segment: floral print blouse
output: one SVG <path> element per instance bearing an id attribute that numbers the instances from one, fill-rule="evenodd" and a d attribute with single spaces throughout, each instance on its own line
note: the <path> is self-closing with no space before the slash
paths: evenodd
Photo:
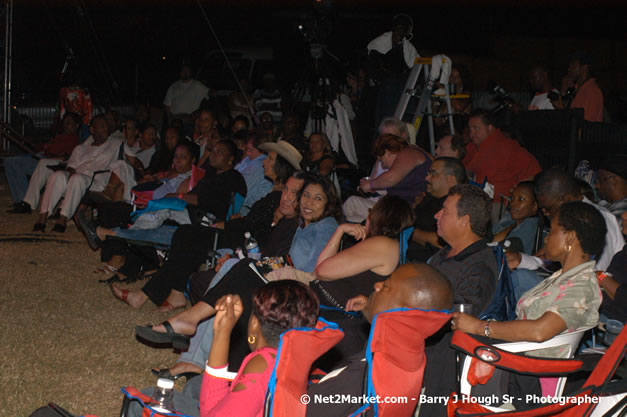
<path id="1" fill-rule="evenodd" d="M 602 298 L 595 271 L 595 261 L 590 261 L 579 265 L 563 273 L 559 270 L 522 295 L 517 304 L 516 313 L 518 319 L 527 320 L 539 319 L 545 312 L 550 311 L 560 316 L 566 324 L 567 328 L 565 333 L 574 331 L 581 328 L 593 326 L 597 324 L 599 317 L 598 312 Z M 558 357 L 563 356 L 558 354 L 549 356 Z"/>

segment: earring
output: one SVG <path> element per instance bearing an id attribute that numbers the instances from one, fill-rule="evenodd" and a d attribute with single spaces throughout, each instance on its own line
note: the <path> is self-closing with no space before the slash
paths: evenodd
<path id="1" fill-rule="evenodd" d="M 249 336 L 248 337 L 248 343 L 252 345 L 254 344 L 256 340 L 255 336 L 251 335 Z"/>
<path id="2" fill-rule="evenodd" d="M 567 245 L 566 248 L 566 252 L 569 253 L 571 252 L 572 248 L 572 246 L 571 245 Z"/>

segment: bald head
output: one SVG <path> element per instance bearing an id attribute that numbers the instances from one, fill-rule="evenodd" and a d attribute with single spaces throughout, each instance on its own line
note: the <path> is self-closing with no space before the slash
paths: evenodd
<path id="1" fill-rule="evenodd" d="M 403 266 L 408 269 L 408 275 L 403 281 L 405 289 L 404 294 L 404 305 L 411 308 L 432 309 L 437 309 L 442 310 L 451 308 L 453 301 L 453 289 L 451 283 L 445 276 L 432 266 L 422 263 L 411 263 Z"/>
<path id="2" fill-rule="evenodd" d="M 434 268 L 426 264 L 410 263 L 398 267 L 386 281 L 375 283 L 375 291 L 370 295 L 367 305 L 362 311 L 364 317 L 370 321 L 377 314 L 383 311 L 398 308 L 406 308 L 435 309 L 442 310 L 451 308 L 453 300 L 453 290 L 450 281 Z"/>

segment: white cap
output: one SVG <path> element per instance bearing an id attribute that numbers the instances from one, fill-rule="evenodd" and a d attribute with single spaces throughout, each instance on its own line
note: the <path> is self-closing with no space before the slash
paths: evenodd
<path id="1" fill-rule="evenodd" d="M 252 236 L 251 235 L 250 232 L 245 232 L 245 238 L 248 239 Z"/>
<path id="2" fill-rule="evenodd" d="M 157 386 L 161 388 L 168 389 L 172 389 L 174 386 L 174 381 L 170 379 L 166 378 L 159 378 L 157 382 Z"/>

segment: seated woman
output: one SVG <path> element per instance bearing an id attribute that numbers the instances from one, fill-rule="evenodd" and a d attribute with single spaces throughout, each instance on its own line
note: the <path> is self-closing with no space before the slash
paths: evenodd
<path id="1" fill-rule="evenodd" d="M 253 296 L 243 299 L 238 295 L 228 294 L 216 302 L 216 315 L 213 324 L 214 336 L 202 381 L 199 398 L 193 394 L 185 395 L 178 392 L 174 393 L 174 409 L 189 415 L 206 417 L 231 415 L 242 417 L 253 417 L 262 415 L 265 395 L 270 377 L 273 371 L 281 334 L 289 329 L 315 326 L 320 305 L 315 295 L 307 286 L 291 279 L 269 283 L 255 290 Z M 247 340 L 247 345 L 250 352 L 239 367 L 235 377 L 230 383 L 228 374 L 230 345 L 236 324 L 242 322 L 243 312 L 247 312 L 251 319 L 246 322 L 247 330 L 236 339 Z M 130 416 L 140 416 L 142 411 L 139 406 L 131 405 Z M 193 378 L 189 384 L 196 386 L 200 378 Z M 199 392 L 197 389 L 186 389 L 187 393 Z"/>
<path id="2" fill-rule="evenodd" d="M 130 201 L 131 197 L 130 190 L 137 184 L 136 177 L 143 177 L 144 167 L 147 167 L 156 152 L 155 142 L 158 136 L 156 127 L 149 123 L 141 132 L 139 139 L 139 146 L 135 148 L 131 148 L 129 139 L 132 132 L 124 128 L 127 135 L 124 150 L 124 158 L 114 162 L 110 165 L 111 174 L 107 185 L 100 196 L 111 201 Z"/>
<path id="3" fill-rule="evenodd" d="M 171 172 L 166 175 L 159 181 L 160 185 L 152 193 L 152 199 L 160 199 L 171 193 L 178 195 L 187 193 L 189 191 L 192 168 L 198 157 L 198 149 L 192 142 L 184 142 L 177 146 Z M 103 228 L 111 228 L 124 226 L 132 222 L 130 215 L 134 206 L 121 202 L 103 202 L 96 204 L 99 214 L 98 219 Z M 96 250 L 102 246 L 108 246 L 97 237 L 95 225 L 89 221 L 85 211 L 78 211 L 77 220 L 92 249 Z M 116 265 L 110 265 L 114 270 L 124 263 L 123 259 L 116 259 Z M 107 254 L 103 261 L 108 262 L 111 256 Z M 104 269 L 111 271 L 110 267 Z"/>
<path id="4" fill-rule="evenodd" d="M 519 341 L 542 342 L 562 333 L 597 324 L 599 317 L 598 310 L 601 303 L 601 296 L 594 268 L 595 260 L 603 249 L 607 230 L 604 219 L 597 209 L 586 203 L 578 201 L 561 204 L 559 213 L 551 217 L 551 228 L 544 247 L 547 259 L 560 262 L 562 268 L 522 295 L 516 309 L 517 320 L 506 322 L 482 321 L 472 316 L 457 312 L 453 314 L 452 328 L 469 333 L 506 341 Z M 545 351 L 535 351 L 533 356 L 552 357 L 560 357 L 561 351 L 559 347 Z"/>
<path id="5" fill-rule="evenodd" d="M 177 127 L 168 127 L 166 130 L 158 150 L 151 158 L 149 164 L 146 165 L 142 171 L 143 175 L 138 182 L 141 183 L 156 180 L 163 176 L 163 173 L 171 171 L 175 151 L 178 145 L 182 143 L 187 143 L 188 141 L 184 139 L 182 132 Z"/>
<path id="6" fill-rule="evenodd" d="M 211 213 L 218 218 L 225 218 L 230 204 L 232 193 L 246 194 L 246 184 L 240 173 L 233 169 L 233 161 L 236 148 L 232 141 L 222 141 L 216 145 L 216 150 L 211 158 L 211 166 L 206 170 L 204 176 L 190 192 L 183 194 L 168 193 L 165 197 L 183 199 L 187 205 L 184 211 L 176 212 L 175 220 L 182 224 L 188 224 L 201 218 L 207 212 Z M 91 235 L 96 248 L 109 236 L 115 236 L 127 239 L 170 242 L 175 228 L 160 228 L 161 223 L 166 219 L 162 217 L 140 216 L 141 222 L 135 222 L 132 229 L 109 228 L 95 227 L 92 223 L 82 227 L 85 233 Z M 134 277 L 139 273 L 142 266 L 141 262 L 130 265 L 127 260 L 124 275 Z M 117 255 L 127 255 L 127 244 L 120 245 L 117 253 L 109 253 L 108 256 Z M 147 257 L 155 260 L 156 256 L 147 256 Z M 152 262 L 150 268 L 154 268 Z"/>
<path id="7" fill-rule="evenodd" d="M 373 291 L 374 283 L 385 280 L 398 266 L 400 257 L 399 234 L 413 223 L 413 212 L 409 204 L 399 197 L 387 196 L 379 201 L 370 213 L 365 227 L 347 223 L 339 226 L 318 257 L 314 275 L 299 274 L 299 280 L 313 280 L 309 284 L 317 294 L 323 304 L 344 310 L 347 300 L 359 294 L 368 295 Z M 227 293 L 237 293 L 246 298 L 255 288 L 264 284 L 261 279 L 249 270 L 248 261 L 241 261 L 230 272 L 203 297 L 203 301 L 199 303 L 206 313 L 213 314 L 209 306 L 213 305 L 216 299 Z M 340 242 L 345 233 L 353 237 L 360 242 L 338 254 Z M 186 365 L 178 365 L 171 372 L 194 369 Z M 237 363 L 237 352 L 241 352 L 242 348 L 234 345 L 233 360 Z M 204 345 L 210 342 L 205 333 Z M 191 309 L 200 312 L 200 306 Z"/>
<path id="8" fill-rule="evenodd" d="M 327 179 L 318 176 L 314 176 L 306 180 L 300 199 L 300 220 L 301 224 L 296 231 L 289 251 L 289 255 L 295 268 L 307 272 L 313 272 L 318 256 L 337 228 L 337 219 L 341 219 L 341 206 L 334 187 Z M 199 322 L 208 318 L 215 314 L 214 304 L 217 299 L 226 294 L 233 284 L 237 282 L 243 282 L 249 294 L 255 287 L 246 284 L 253 282 L 264 283 L 259 277 L 248 265 L 253 261 L 246 259 L 236 264 L 213 289 L 209 290 L 202 299 L 191 308 L 182 312 L 159 325 L 151 326 L 138 326 L 136 330 L 138 337 L 156 343 L 171 343 L 175 336 L 175 332 L 191 335 L 195 333 Z M 220 297 L 215 296 L 219 293 Z"/>
<path id="9" fill-rule="evenodd" d="M 426 177 L 432 161 L 430 156 L 418 147 L 410 144 L 401 137 L 389 134 L 384 134 L 377 139 L 374 149 L 375 154 L 386 172 L 373 179 L 362 179 L 360 183 L 360 189 L 366 193 L 378 190 L 385 189 L 389 195 L 397 195 L 412 204 L 418 196 L 426 191 Z M 374 202 L 364 199 L 364 206 L 374 207 Z"/>
<path id="10" fill-rule="evenodd" d="M 334 171 L 334 160 L 330 143 L 326 134 L 318 132 L 310 134 L 309 141 L 309 152 L 306 159 L 303 162 L 303 168 L 307 171 L 327 177 Z"/>
<path id="11" fill-rule="evenodd" d="M 228 365 L 229 344 L 233 327 L 246 307 L 238 295 L 227 295 L 216 302 L 216 317 L 214 321 L 214 338 L 207 364 L 200 395 L 200 406 L 201 416 L 237 415 L 243 417 L 260 415 L 263 409 L 264 399 L 269 379 L 273 370 L 281 333 L 292 328 L 316 326 L 319 304 L 315 294 L 304 285 L 296 281 L 286 280 L 270 283 L 256 290 L 252 299 L 252 313 L 248 322 L 247 342 L 252 352 L 244 360 L 237 375 L 230 386 L 222 377 Z"/>
<path id="12" fill-rule="evenodd" d="M 530 254 L 533 252 L 539 219 L 537 218 L 538 207 L 533 188 L 533 182 L 527 181 L 518 184 L 512 192 L 512 197 L 509 209 L 511 215 L 511 219 L 503 220 L 496 225 L 493 231 L 494 235 L 493 242 L 502 243 L 509 240 L 510 244 L 508 250 Z"/>
<path id="13" fill-rule="evenodd" d="M 348 223 L 340 225 L 318 257 L 314 274 L 315 279 L 310 284 L 323 304 L 344 309 L 347 301 L 358 294 L 367 295 L 371 293 L 375 283 L 386 279 L 398 266 L 400 258 L 400 247 L 399 238 L 402 231 L 413 224 L 414 214 L 410 205 L 400 197 L 386 195 L 377 202 L 368 215 L 365 226 Z M 353 236 L 359 243 L 338 253 L 340 242 L 344 234 Z"/>
<path id="14" fill-rule="evenodd" d="M 155 273 L 141 290 L 134 291 L 112 288 L 115 295 L 134 308 L 139 308 L 149 299 L 165 311 L 186 306 L 184 293 L 189 276 L 206 260 L 215 231 L 210 228 L 199 225 L 183 225 L 174 234 L 171 248 L 168 258 L 162 267 Z M 264 163 L 265 175 L 274 182 L 273 192 L 255 204 L 247 216 L 219 223 L 216 226 L 224 231 L 219 235 L 220 247 L 234 249 L 244 245 L 244 233 L 249 231 L 263 249 L 270 245 L 271 225 L 278 223 L 282 217 L 294 217 L 297 213 L 291 214 L 295 209 L 288 202 L 297 200 L 295 193 L 299 192 L 303 182 L 299 177 L 293 181 L 292 188 L 286 191 L 286 183 L 294 172 L 294 166 L 275 152 L 270 152 Z M 290 243 L 296 227 L 294 226 L 289 234 Z M 294 191 L 295 183 L 299 187 Z M 284 197 L 281 194 L 292 193 Z M 285 200 L 284 207 L 279 206 Z"/>
<path id="15" fill-rule="evenodd" d="M 205 172 L 205 176 L 199 182 L 190 192 L 183 194 L 169 193 L 164 198 L 177 198 L 186 202 L 186 209 L 182 211 L 164 210 L 169 217 L 158 216 L 153 213 L 145 213 L 138 217 L 128 231 L 116 229 L 110 230 L 103 228 L 97 230 L 98 237 L 101 241 L 108 236 L 114 236 L 132 239 L 143 240 L 143 234 L 134 234 L 129 230 L 138 230 L 154 229 L 158 227 L 168 218 L 172 219 L 180 224 L 189 224 L 193 219 L 200 218 L 207 212 L 212 214 L 219 219 L 225 219 L 230 204 L 232 192 L 246 196 L 246 184 L 240 173 L 233 169 L 237 148 L 231 140 L 222 140 L 215 145 L 210 157 L 210 166 L 214 172 Z"/>

